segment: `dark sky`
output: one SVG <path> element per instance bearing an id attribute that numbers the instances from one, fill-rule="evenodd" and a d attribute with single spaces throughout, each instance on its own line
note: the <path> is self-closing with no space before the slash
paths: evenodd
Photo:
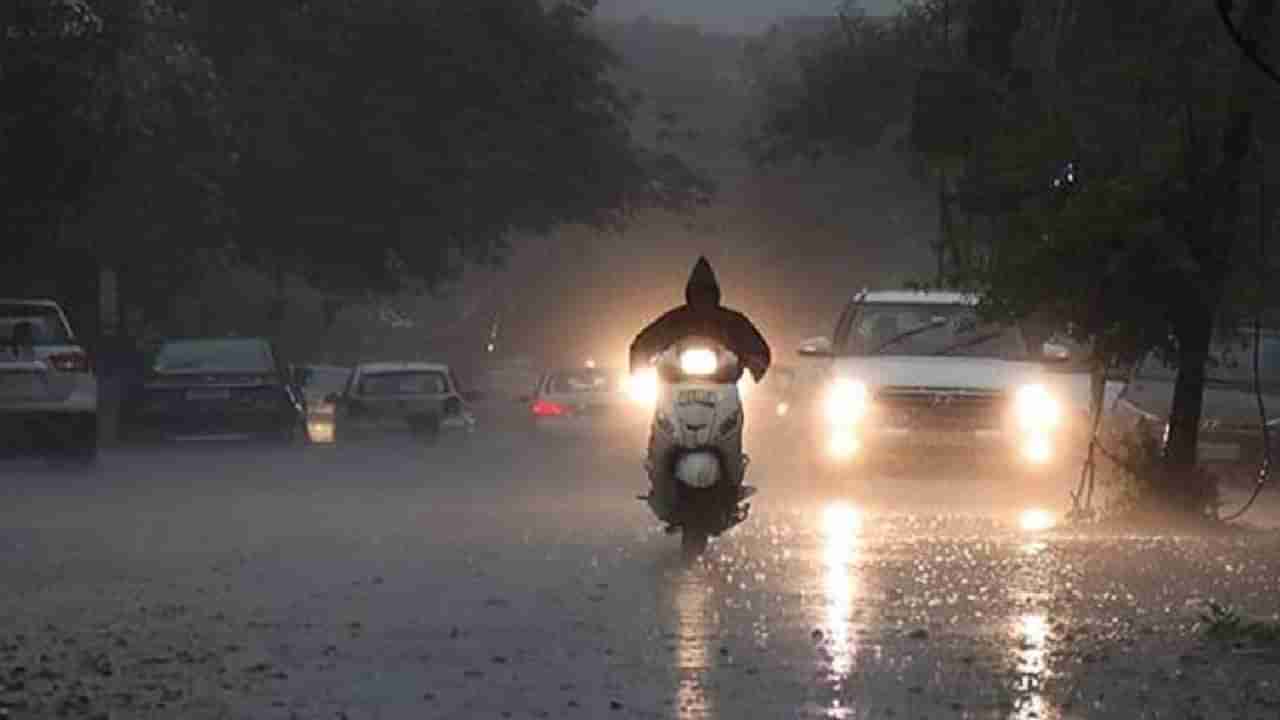
<path id="1" fill-rule="evenodd" d="M 779 16 L 792 15 L 831 15 L 841 4 L 840 0 L 600 0 L 599 12 L 600 16 L 612 19 L 629 19 L 645 15 L 676 21 L 690 21 L 718 30 L 736 32 L 756 32 L 763 29 Z M 898 5 L 898 0 L 861 0 L 860 5 L 870 12 L 878 14 L 892 12 Z"/>

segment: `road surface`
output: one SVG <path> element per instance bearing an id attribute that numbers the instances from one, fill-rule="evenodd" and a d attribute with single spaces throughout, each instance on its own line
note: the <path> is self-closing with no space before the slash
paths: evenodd
<path id="1" fill-rule="evenodd" d="M 295 452 L 226 448 L 108 452 L 98 474 L 81 476 L 20 462 L 0 466 L 0 717 L 223 718 L 998 718 L 1278 717 L 1280 678 L 1273 654 L 1207 643 L 1197 619 L 1206 599 L 1228 603 L 1255 617 L 1274 617 L 1280 609 L 1280 543 L 1272 531 L 1218 538 L 1114 537 L 1022 528 L 1019 520 L 1027 510 L 1063 511 L 1067 492 L 1060 484 L 1018 488 L 953 467 L 878 482 L 860 492 L 817 489 L 758 446 L 752 480 L 762 488 L 750 521 L 712 546 L 704 562 L 687 568 L 679 560 L 678 539 L 662 534 L 635 495 L 644 490 L 637 443 L 540 442 L 518 428 L 498 427 L 436 447 L 316 448 Z M 1273 500 L 1256 517 L 1275 518 Z"/>

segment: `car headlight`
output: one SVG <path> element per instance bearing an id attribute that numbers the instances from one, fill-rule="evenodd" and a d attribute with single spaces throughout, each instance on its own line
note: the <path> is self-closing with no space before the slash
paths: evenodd
<path id="1" fill-rule="evenodd" d="M 1015 400 L 1015 409 L 1020 426 L 1025 430 L 1043 430 L 1055 427 L 1060 421 L 1060 408 L 1058 402 L 1043 385 L 1035 384 L 1022 387 L 1018 390 Z"/>
<path id="2" fill-rule="evenodd" d="M 831 423 L 843 425 L 856 422 L 864 416 L 868 408 L 869 400 L 869 393 L 865 383 L 844 379 L 836 380 L 829 390 L 826 397 L 825 408 L 827 418 Z"/>
<path id="3" fill-rule="evenodd" d="M 712 375 L 718 370 L 718 357 L 714 351 L 703 348 L 691 348 L 682 352 L 680 356 L 680 363 L 681 371 L 686 375 L 696 377 L 703 377 Z"/>
<path id="4" fill-rule="evenodd" d="M 638 404 L 649 405 L 656 403 L 658 392 L 658 378 L 656 368 L 645 368 L 634 373 L 625 380 L 625 389 L 629 398 Z"/>

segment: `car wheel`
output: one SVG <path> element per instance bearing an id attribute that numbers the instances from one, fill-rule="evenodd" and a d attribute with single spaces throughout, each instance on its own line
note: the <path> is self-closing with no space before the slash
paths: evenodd
<path id="1" fill-rule="evenodd" d="M 439 440 L 442 430 L 441 421 L 438 416 L 432 416 L 430 417 L 424 417 L 414 418 L 409 421 L 410 429 L 413 435 L 421 441 L 427 444 L 435 444 Z"/>

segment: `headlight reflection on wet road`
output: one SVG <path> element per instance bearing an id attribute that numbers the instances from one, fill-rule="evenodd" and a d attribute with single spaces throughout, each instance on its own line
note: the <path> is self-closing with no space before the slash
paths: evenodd
<path id="1" fill-rule="evenodd" d="M 1020 644 L 1018 656 L 1018 698 L 1012 720 L 1041 720 L 1048 717 L 1042 686 L 1048 670 L 1048 651 L 1049 625 L 1045 613 L 1033 612 L 1022 615 L 1017 621 L 1015 633 Z"/>
<path id="2" fill-rule="evenodd" d="M 1055 523 L 1054 516 L 1049 511 L 1039 508 L 1031 508 L 1022 512 L 1019 518 L 1019 524 L 1022 530 L 1029 532 L 1039 532 L 1051 529 Z"/>
<path id="3" fill-rule="evenodd" d="M 859 509 L 848 503 L 839 502 L 827 505 L 823 512 L 824 560 L 825 570 L 823 587 L 827 599 L 824 619 L 828 634 L 832 676 L 838 679 L 846 678 L 852 670 L 856 648 L 852 625 L 853 604 L 857 589 L 857 579 L 850 569 L 856 559 L 863 518 Z"/>
<path id="4" fill-rule="evenodd" d="M 674 602 L 677 618 L 677 631 L 675 661 L 678 677 L 674 700 L 677 719 L 686 720 L 716 716 L 713 699 L 707 691 L 707 684 L 711 671 L 712 660 L 709 645 L 713 631 L 712 622 L 713 607 L 711 601 L 713 591 L 703 582 L 687 574 L 679 580 L 675 590 Z"/>

